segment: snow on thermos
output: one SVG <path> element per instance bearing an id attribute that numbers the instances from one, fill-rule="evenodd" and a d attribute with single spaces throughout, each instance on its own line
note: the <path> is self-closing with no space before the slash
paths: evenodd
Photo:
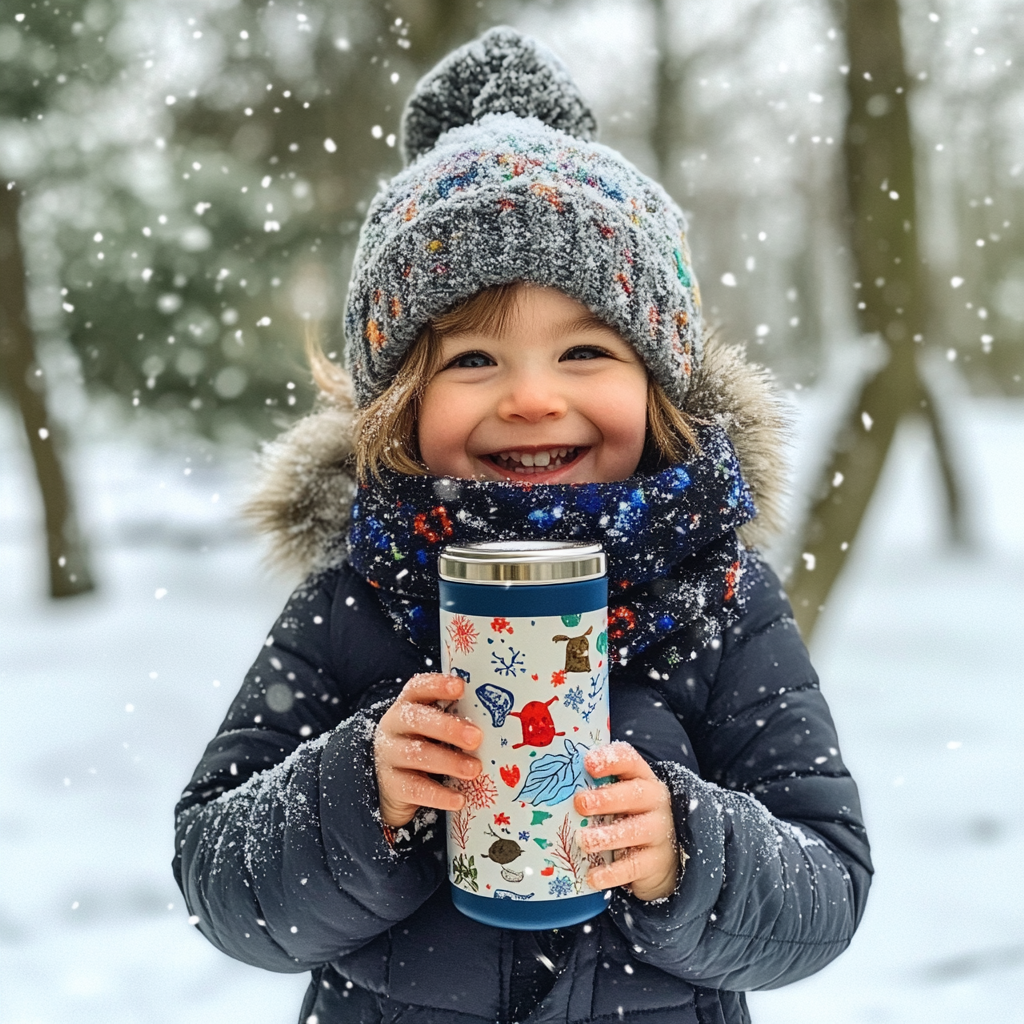
<path id="1" fill-rule="evenodd" d="M 589 822 L 573 809 L 574 793 L 595 785 L 582 764 L 587 750 L 609 741 L 607 601 L 606 559 L 601 545 L 552 542 L 501 542 L 448 547 L 439 559 L 442 671 L 465 679 L 465 694 L 451 709 L 480 727 L 485 736 L 476 754 L 484 764 L 483 773 L 472 781 L 450 780 L 467 798 L 463 810 L 448 814 L 448 864 L 453 902 L 465 915 L 492 926 L 530 930 L 557 928 L 587 920 L 602 911 L 609 894 L 592 889 L 585 880 L 590 867 L 611 859 L 608 853 L 585 855 L 575 841 L 576 830 Z"/>

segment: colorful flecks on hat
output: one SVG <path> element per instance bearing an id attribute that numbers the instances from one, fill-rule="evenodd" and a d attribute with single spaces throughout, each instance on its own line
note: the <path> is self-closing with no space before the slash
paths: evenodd
<path id="1" fill-rule="evenodd" d="M 742 553 L 734 529 L 757 514 L 731 444 L 720 426 L 698 427 L 701 452 L 689 461 L 652 475 L 639 475 L 620 482 L 558 485 L 400 475 L 387 471 L 361 485 L 352 512 L 348 557 L 355 570 L 371 583 L 392 619 L 419 646 L 439 658 L 437 557 L 445 545 L 508 540 L 584 540 L 601 542 L 609 558 L 609 637 L 613 661 L 630 659 L 667 634 L 685 631 L 693 643 L 705 643 L 732 622 L 742 604 Z"/>
<path id="2" fill-rule="evenodd" d="M 418 84 L 407 106 L 404 125 L 406 152 L 415 161 L 385 186 L 372 202 L 357 248 L 345 314 L 347 357 L 359 403 L 365 406 L 385 389 L 413 342 L 432 319 L 485 288 L 522 280 L 559 289 L 587 306 L 631 343 L 674 403 L 680 404 L 701 354 L 700 300 L 687 243 L 685 216 L 663 189 L 612 149 L 590 141 L 594 121 L 563 66 L 548 50 L 511 29 L 497 28 L 450 55 Z"/>

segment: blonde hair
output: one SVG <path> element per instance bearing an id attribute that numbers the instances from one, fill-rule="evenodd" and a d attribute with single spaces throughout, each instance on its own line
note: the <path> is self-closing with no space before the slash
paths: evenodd
<path id="1" fill-rule="evenodd" d="M 420 460 L 416 432 L 418 412 L 425 389 L 441 366 L 443 338 L 456 334 L 486 332 L 500 335 L 514 313 L 516 293 L 523 285 L 518 282 L 487 288 L 433 320 L 423 331 L 405 357 L 395 377 L 384 392 L 356 415 L 354 427 L 357 478 L 362 482 L 372 475 L 378 478 L 382 467 L 407 475 L 428 475 L 428 470 Z M 672 404 L 662 387 L 648 374 L 646 415 L 647 435 L 641 465 L 651 468 L 678 463 L 691 451 L 700 449 L 689 417 Z M 326 356 L 315 339 L 307 338 L 307 351 L 316 385 L 328 395 L 350 395 L 349 376 Z"/>

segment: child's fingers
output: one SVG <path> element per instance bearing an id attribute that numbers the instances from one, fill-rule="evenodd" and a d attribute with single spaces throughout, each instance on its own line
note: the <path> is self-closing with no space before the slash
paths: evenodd
<path id="1" fill-rule="evenodd" d="M 677 857 L 674 853 L 669 857 L 664 857 L 653 847 L 628 850 L 617 860 L 610 864 L 597 867 L 588 874 L 587 882 L 595 888 L 606 889 L 621 886 L 628 886 L 636 898 L 647 901 L 666 897 L 672 893 L 678 883 L 679 866 Z"/>
<path id="2" fill-rule="evenodd" d="M 479 775 L 483 767 L 480 760 L 456 750 L 431 742 L 412 737 L 406 737 L 394 740 L 387 752 L 386 759 L 388 766 L 397 770 L 407 770 L 436 775 L 447 775 L 462 779 L 473 779 Z"/>
<path id="3" fill-rule="evenodd" d="M 390 803 L 407 805 L 412 808 L 405 820 L 411 817 L 416 807 L 428 807 L 448 811 L 458 811 L 464 806 L 465 798 L 462 794 L 441 784 L 418 771 L 399 770 L 394 769 L 388 772 L 388 798 Z"/>
<path id="4" fill-rule="evenodd" d="M 433 673 L 414 676 L 407 682 L 398 698 L 383 716 L 376 730 L 374 746 L 382 820 L 391 827 L 405 825 L 420 806 L 449 811 L 460 810 L 466 801 L 461 794 L 438 783 L 431 775 L 447 775 L 464 779 L 476 778 L 482 768 L 481 762 L 455 748 L 475 749 L 482 740 L 482 732 L 475 726 L 454 715 L 446 714 L 441 708 L 462 695 L 466 684 L 460 677 Z"/>
<path id="5" fill-rule="evenodd" d="M 436 701 L 450 701 L 462 696 L 465 686 L 464 680 L 458 676 L 435 673 L 425 673 L 412 676 L 402 689 L 399 699 L 416 703 L 432 703 Z"/>
<path id="6" fill-rule="evenodd" d="M 669 801 L 667 787 L 652 774 L 651 778 L 635 778 L 580 791 L 575 795 L 574 805 L 579 814 L 586 815 L 617 814 L 641 814 L 666 805 Z"/>
<path id="7" fill-rule="evenodd" d="M 587 881 L 596 889 L 613 889 L 617 886 L 627 886 L 638 879 L 642 879 L 654 864 L 655 858 L 644 848 L 638 849 L 624 850 L 621 856 L 609 864 L 601 864 L 591 869 L 587 876 Z"/>
<path id="8" fill-rule="evenodd" d="M 613 775 L 621 779 L 656 779 L 655 773 L 632 745 L 623 741 L 615 741 L 589 751 L 585 757 L 585 766 L 588 773 L 595 779 Z"/>
<path id="9" fill-rule="evenodd" d="M 624 850 L 619 858 L 610 863 L 593 868 L 588 874 L 587 881 L 595 889 L 607 889 L 628 885 L 638 880 L 647 878 L 660 866 L 660 859 L 654 850 L 648 847 Z"/>
<path id="10" fill-rule="evenodd" d="M 400 701 L 395 706 L 398 727 L 394 730 L 397 735 L 419 736 L 471 750 L 478 747 L 483 737 L 482 731 L 476 726 L 454 715 L 445 713 L 433 705 Z"/>
<path id="11" fill-rule="evenodd" d="M 647 846 L 660 841 L 673 842 L 672 837 L 663 816 L 653 813 L 630 815 L 608 825 L 587 827 L 577 830 L 577 843 L 587 853 Z"/>

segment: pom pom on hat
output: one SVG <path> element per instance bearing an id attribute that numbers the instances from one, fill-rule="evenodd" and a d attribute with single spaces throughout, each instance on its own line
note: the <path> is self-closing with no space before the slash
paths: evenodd
<path id="1" fill-rule="evenodd" d="M 534 117 L 553 128 L 583 140 L 594 139 L 597 122 L 562 62 L 548 48 L 508 27 L 496 27 L 470 43 L 452 52 L 419 81 L 406 105 L 402 123 L 403 151 L 407 163 L 433 148 L 439 137 L 451 128 L 474 123 L 487 114 L 511 113 L 520 118 Z"/>

